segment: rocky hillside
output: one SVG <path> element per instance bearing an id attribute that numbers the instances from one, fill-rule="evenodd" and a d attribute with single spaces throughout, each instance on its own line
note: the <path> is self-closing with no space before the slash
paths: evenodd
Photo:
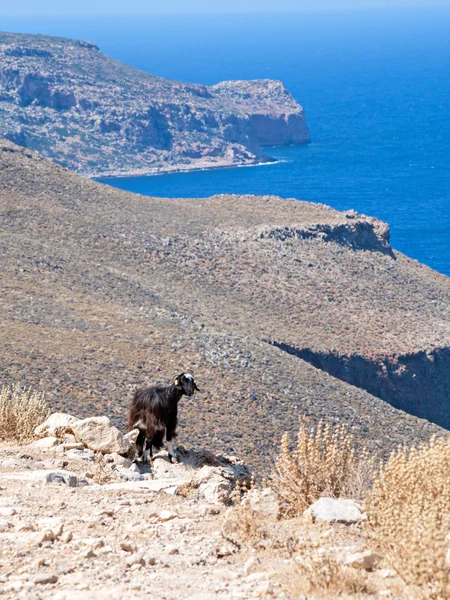
<path id="1" fill-rule="evenodd" d="M 0 134 L 16 143 L 34 150 L 69 168 L 88 176 L 138 174 L 145 174 L 167 171 L 254 164 L 271 159 L 264 154 L 263 147 L 269 145 L 309 143 L 309 133 L 302 108 L 287 91 L 281 82 L 269 80 L 224 82 L 214 86 L 188 84 L 159 78 L 125 65 L 102 54 L 95 44 L 48 36 L 0 33 Z"/>
<path id="2" fill-rule="evenodd" d="M 313 421 L 346 422 L 356 436 L 375 452 L 384 453 L 399 443 L 415 443 L 443 430 L 427 420 L 449 427 L 450 280 L 391 249 L 387 224 L 353 212 L 341 213 L 322 205 L 270 197 L 219 196 L 198 200 L 174 200 L 143 197 L 91 182 L 5 140 L 0 143 L 0 203 L 2 218 L 1 269 L 0 383 L 17 383 L 45 390 L 51 408 L 83 417 L 104 413 L 121 429 L 134 386 L 169 381 L 177 372 L 192 371 L 202 392 L 180 403 L 179 443 L 240 456 L 262 472 L 269 470 L 283 431 L 297 432 L 299 417 L 305 414 Z"/>

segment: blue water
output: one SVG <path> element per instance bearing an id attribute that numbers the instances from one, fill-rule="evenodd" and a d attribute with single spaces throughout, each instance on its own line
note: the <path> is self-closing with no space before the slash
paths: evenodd
<path id="1" fill-rule="evenodd" d="M 142 69 L 164 77 L 208 84 L 227 79 L 269 78 L 281 79 L 305 108 L 313 142 L 310 146 L 267 149 L 267 153 L 284 161 L 273 165 L 154 176 L 103 180 L 120 188 L 154 196 L 179 197 L 197 197 L 223 193 L 274 194 L 325 203 L 338 209 L 354 208 L 359 212 L 379 217 L 391 224 L 392 246 L 449 276 L 450 269 L 450 9 L 416 10 L 406 11 L 376 11 L 267 16 L 189 17 L 164 17 L 139 19 L 65 20 L 1 20 L 0 29 L 61 35 L 94 41 L 108 54 Z"/>

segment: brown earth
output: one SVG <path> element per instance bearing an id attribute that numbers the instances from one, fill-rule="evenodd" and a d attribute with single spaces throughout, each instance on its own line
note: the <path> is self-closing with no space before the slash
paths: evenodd
<path id="1" fill-rule="evenodd" d="M 399 443 L 415 443 L 441 431 L 440 427 L 392 407 L 390 403 L 447 427 L 450 423 L 449 396 L 450 288 L 449 279 L 391 249 L 387 224 L 352 212 L 341 213 L 325 206 L 271 197 L 220 196 L 197 200 L 147 198 L 88 181 L 4 140 L 0 146 L 0 197 L 2 220 L 2 322 L 0 332 L 1 382 L 28 385 L 45 390 L 51 407 L 81 416 L 107 414 L 119 426 L 124 426 L 126 407 L 135 386 L 158 381 L 167 382 L 181 370 L 192 371 L 203 393 L 181 403 L 180 441 L 220 452 L 236 453 L 261 471 L 269 470 L 283 431 L 297 432 L 299 416 L 306 414 L 314 421 L 346 422 L 357 438 L 383 454 Z"/>
<path id="2" fill-rule="evenodd" d="M 374 570 L 368 573 L 346 566 L 339 579 L 334 571 L 331 583 L 326 567 L 328 559 L 343 565 L 349 555 L 371 550 L 371 542 L 364 527 L 364 521 L 348 526 L 337 523 L 312 523 L 299 517 L 279 521 L 267 514 L 254 512 L 254 535 L 244 539 L 229 525 L 241 516 L 234 508 L 159 491 L 153 491 L 105 477 L 99 463 L 74 459 L 53 449 L 44 451 L 32 446 L 0 446 L 0 598 L 7 600 L 126 600 L 140 598 L 176 600 L 187 597 L 191 600 L 272 598 L 276 599 L 371 598 L 413 598 L 402 582 L 381 556 Z M 67 468 L 80 485 L 73 487 L 60 483 L 45 483 L 45 473 L 61 471 Z M 295 568 L 298 563 L 317 564 L 313 571 L 314 588 L 310 594 L 305 580 Z M 351 582 L 346 584 L 343 574 Z"/>

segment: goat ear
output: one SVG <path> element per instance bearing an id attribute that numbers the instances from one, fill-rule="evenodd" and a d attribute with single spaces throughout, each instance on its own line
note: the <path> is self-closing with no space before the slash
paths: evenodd
<path id="1" fill-rule="evenodd" d="M 200 392 L 200 391 L 195 382 L 194 383 L 194 389 Z"/>

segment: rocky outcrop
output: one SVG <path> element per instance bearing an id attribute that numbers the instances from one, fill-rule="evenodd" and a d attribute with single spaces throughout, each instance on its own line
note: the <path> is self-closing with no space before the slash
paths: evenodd
<path id="1" fill-rule="evenodd" d="M 309 133 L 302 108 L 291 96 L 281 82 L 269 80 L 249 81 L 229 81 L 210 87 L 165 80 L 134 69 L 103 55 L 95 45 L 61 38 L 0 33 L 0 133 L 12 141 L 35 150 L 65 166 L 89 176 L 154 173 L 164 171 L 227 166 L 271 161 L 262 148 L 269 145 L 309 143 Z"/>
<path id="2" fill-rule="evenodd" d="M 93 417 L 78 421 L 71 426 L 72 431 L 77 441 L 82 443 L 91 450 L 105 454 L 116 453 L 121 454 L 125 454 L 129 452 L 131 448 L 131 442 L 123 436 L 123 435 L 117 428 L 113 426 L 107 417 Z"/>
<path id="3" fill-rule="evenodd" d="M 363 389 L 387 402 L 396 408 L 406 411 L 420 418 L 428 420 L 450 430 L 450 406 L 448 400 L 450 396 L 450 382 L 448 376 L 450 365 L 450 349 L 446 347 L 406 354 L 390 354 L 376 357 L 357 354 L 348 355 L 336 352 L 326 352 L 305 348 L 299 349 L 280 342 L 271 341 L 271 343 L 286 352 L 304 360 L 321 370 L 352 385 Z"/>

